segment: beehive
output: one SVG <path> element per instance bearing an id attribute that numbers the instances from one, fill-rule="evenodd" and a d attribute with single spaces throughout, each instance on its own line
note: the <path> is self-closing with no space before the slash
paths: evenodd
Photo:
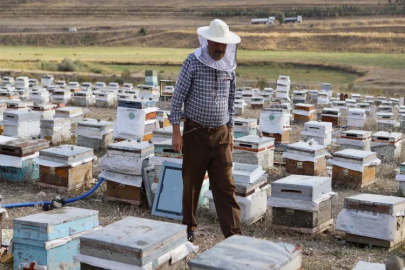
<path id="1" fill-rule="evenodd" d="M 290 124 L 290 115 L 287 109 L 282 108 L 278 107 L 279 108 L 266 108 L 260 116 L 260 132 L 262 132 L 263 136 L 270 137 L 274 138 L 276 144 L 284 144 L 289 142 L 289 133 L 291 129 Z"/>
<path id="2" fill-rule="evenodd" d="M 377 105 L 377 106 L 382 105 L 380 104 L 384 101 L 387 101 L 387 98 L 382 96 L 378 96 L 376 101 Z"/>
<path id="3" fill-rule="evenodd" d="M 249 135 L 257 135 L 258 130 L 257 119 L 245 118 L 236 118 L 234 121 L 234 127 L 233 131 L 234 135 L 234 138 L 237 138 Z"/>
<path id="4" fill-rule="evenodd" d="M 357 108 L 360 109 L 364 110 L 367 116 L 368 115 L 370 114 L 370 104 L 368 103 L 357 103 Z"/>
<path id="5" fill-rule="evenodd" d="M 329 93 L 323 92 L 319 92 L 317 98 L 318 96 L 317 100 L 317 104 L 322 105 L 324 105 L 329 104 L 330 100 L 330 98 L 328 94 Z"/>
<path id="6" fill-rule="evenodd" d="M 261 239 L 235 235 L 228 238 L 194 258 L 188 264 L 191 270 L 213 269 L 222 270 L 245 270 L 247 265 L 250 270 L 258 270 L 262 269 L 275 270 L 297 270 L 301 269 L 302 255 L 302 249 L 298 246 L 286 243 L 275 243 Z M 267 254 L 260 256 L 257 254 Z"/>
<path id="7" fill-rule="evenodd" d="M 232 153 L 234 162 L 240 163 L 257 165 L 261 165 L 264 170 L 266 170 L 273 166 L 274 160 L 274 138 L 260 137 L 256 135 L 250 135 L 234 139 L 234 147 Z"/>
<path id="8" fill-rule="evenodd" d="M 316 112 L 315 108 L 314 110 L 314 105 L 308 104 L 298 103 L 297 105 L 296 103 L 294 110 L 293 109 L 294 117 L 294 121 L 299 123 L 311 121 L 313 120 Z"/>
<path id="9" fill-rule="evenodd" d="M 49 92 L 44 89 L 42 91 L 32 92 L 30 94 L 29 99 L 36 104 L 45 105 L 43 104 L 48 104 L 50 101 L 50 97 Z"/>
<path id="10" fill-rule="evenodd" d="M 302 91 L 295 90 L 292 94 L 292 103 L 293 105 L 300 104 L 304 104 L 306 100 L 306 91 Z"/>
<path id="11" fill-rule="evenodd" d="M 109 107 L 113 105 L 114 103 L 114 93 L 101 91 L 97 91 L 96 93 L 95 91 L 95 105 L 98 107 Z"/>
<path id="12" fill-rule="evenodd" d="M 340 146 L 340 150 L 348 149 L 352 149 L 366 151 L 371 151 L 370 142 L 371 144 L 371 132 L 367 131 L 355 130 L 347 130 L 341 132 L 341 136 L 339 140 L 337 141 Z"/>
<path id="13" fill-rule="evenodd" d="M 153 131 L 153 142 L 155 143 L 164 141 L 170 139 L 172 139 L 173 135 L 173 126 L 167 126 L 169 127 L 164 127 Z M 183 127 L 180 127 L 180 131 L 182 134 L 183 128 Z"/>
<path id="14" fill-rule="evenodd" d="M 389 162 L 399 158 L 401 154 L 402 138 L 402 133 L 397 133 L 385 132 L 382 131 L 372 134 L 371 151 L 376 152 L 379 159 L 380 159 L 384 162 Z"/>
<path id="15" fill-rule="evenodd" d="M 0 91 L 0 100 L 4 101 L 15 100 L 19 100 L 19 96 L 18 92 L 12 91 Z"/>
<path id="16" fill-rule="evenodd" d="M 349 108 L 346 118 L 347 120 L 347 126 L 352 127 L 364 127 L 366 116 L 366 114 L 364 110 L 355 108 Z"/>
<path id="17" fill-rule="evenodd" d="M 40 180 L 38 183 L 40 186 L 54 188 L 64 191 L 70 191 L 81 187 L 89 183 L 92 178 L 92 162 L 94 158 L 93 149 L 78 146 L 68 145 L 59 146 L 40 151 L 39 157 L 35 158 L 34 161 L 40 165 Z"/>
<path id="18" fill-rule="evenodd" d="M 286 145 L 285 151 L 282 158 L 286 160 L 286 169 L 287 173 L 303 175 L 313 175 L 311 176 L 319 175 L 323 173 L 326 167 L 326 159 L 325 157 L 328 153 L 326 149 L 326 146 L 317 144 L 310 142 L 299 142 L 295 143 Z"/>
<path id="19" fill-rule="evenodd" d="M 235 115 L 238 116 L 242 115 L 244 112 L 245 102 L 242 98 L 241 100 L 235 100 L 234 105 Z"/>
<path id="20" fill-rule="evenodd" d="M 264 100 L 263 97 L 259 96 L 261 97 L 252 97 L 251 100 L 250 104 L 252 109 L 263 109 Z"/>
<path id="21" fill-rule="evenodd" d="M 353 99 L 357 102 L 360 102 L 362 98 L 361 94 L 352 93 L 351 95 L 351 99 Z"/>
<path id="22" fill-rule="evenodd" d="M 40 133 L 40 124 L 41 114 L 37 112 L 34 112 L 26 110 L 11 110 L 3 112 L 3 122 L 4 130 L 3 135 L 13 137 L 29 138 L 34 137 L 39 137 Z"/>
<path id="23" fill-rule="evenodd" d="M 32 111 L 39 112 L 37 113 L 41 114 L 41 119 L 51 119 L 54 117 L 56 105 L 49 104 L 47 105 L 36 105 L 32 107 Z"/>
<path id="24" fill-rule="evenodd" d="M 159 127 L 162 128 L 171 126 L 171 124 L 168 118 L 168 116 L 170 113 L 169 111 L 159 110 L 156 113 L 156 118 L 159 122 Z"/>
<path id="25" fill-rule="evenodd" d="M 82 106 L 87 107 L 93 105 L 95 101 L 94 98 L 95 98 L 92 92 L 93 91 L 81 91 L 73 93 L 73 98 L 74 104 L 78 106 Z"/>
<path id="26" fill-rule="evenodd" d="M 385 113 L 392 113 L 393 111 L 393 107 L 388 105 L 379 105 L 377 109 L 378 109 L 378 112 Z"/>
<path id="27" fill-rule="evenodd" d="M 332 172 L 332 181 L 334 186 L 340 186 L 354 188 L 358 189 L 374 183 L 375 181 L 375 169 L 381 162 L 377 157 L 376 153 L 367 151 L 356 150 L 350 149 L 346 149 L 333 153 L 332 152 L 333 158 L 328 160 L 328 164 L 329 163 L 333 165 Z"/>
<path id="28" fill-rule="evenodd" d="M 377 125 L 377 129 L 380 130 L 393 130 L 399 127 L 399 123 L 396 120 L 396 118 L 394 114 L 390 112 L 379 112 L 375 114 L 375 116 Z"/>
<path id="29" fill-rule="evenodd" d="M 8 110 L 27 110 L 32 107 L 33 107 L 34 104 L 31 102 L 29 102 L 25 101 L 25 102 L 18 100 L 13 100 L 6 102 L 7 111 Z M 1 109 L 4 110 L 4 105 L 3 106 L 2 104 Z M 1 117 L 3 117 L 2 113 L 1 112 Z M 5 103 L 0 103 L 3 104 Z"/>
<path id="30" fill-rule="evenodd" d="M 304 129 L 301 133 L 302 136 L 304 141 L 307 141 L 311 139 L 314 139 L 318 144 L 327 146 L 331 144 L 332 130 L 332 124 L 331 122 L 327 122 L 309 121 L 311 122 L 306 122 L 304 125 Z"/>
<path id="31" fill-rule="evenodd" d="M 322 122 L 329 122 L 333 124 L 331 125 L 338 126 L 340 125 L 340 118 L 341 114 L 339 109 L 333 108 L 323 108 L 322 111 L 321 118 L 322 116 Z"/>
<path id="32" fill-rule="evenodd" d="M 336 225 L 336 230 L 346 232 L 345 240 L 349 242 L 392 248 L 400 244 L 404 241 L 405 233 L 405 218 L 402 213 L 405 209 L 405 199 L 399 197 L 370 194 L 361 194 L 354 196 L 345 198 L 343 210 L 338 214 Z"/>
<path id="33" fill-rule="evenodd" d="M 43 119 L 40 121 L 40 125 L 41 133 L 40 138 L 48 140 L 54 146 L 62 142 L 63 142 L 67 141 L 71 139 L 71 120 L 68 118 L 56 118 L 52 119 Z"/>
<path id="34" fill-rule="evenodd" d="M 65 207 L 20 218 L 14 219 L 14 234 L 13 238 L 14 248 L 14 269 L 30 269 L 30 263 L 36 262 L 34 269 L 60 270 L 62 265 L 64 269 L 76 270 L 80 269 L 80 263 L 74 260 L 73 256 L 79 253 L 80 236 L 98 229 L 99 224 L 98 217 L 98 211 L 87 209 Z"/>
<path id="35" fill-rule="evenodd" d="M 273 217 L 273 227 L 281 229 L 287 229 L 299 231 L 303 233 L 314 233 L 325 230 L 325 228 L 329 228 L 333 222 L 331 210 L 331 197 L 333 194 L 331 187 L 331 179 L 328 177 L 320 177 L 297 175 L 292 175 L 276 181 L 272 183 L 272 194 L 268 201 L 268 205 L 272 207 Z"/>
<path id="36" fill-rule="evenodd" d="M 83 121 L 83 114 L 84 116 L 83 109 L 80 107 L 63 107 L 65 108 L 60 108 L 56 109 L 55 115 L 54 118 L 67 118 L 71 120 L 71 124 L 73 125 L 78 123 L 79 122 Z"/>
<path id="37" fill-rule="evenodd" d="M 112 133 L 113 129 L 113 122 L 104 121 L 91 119 L 92 120 L 85 120 L 78 123 L 77 132 L 76 130 L 77 138 L 77 145 L 85 147 L 94 149 L 96 151 L 100 151 L 107 148 L 107 145 L 113 142 L 113 137 Z"/>
<path id="38" fill-rule="evenodd" d="M 405 162 L 403 163 L 401 163 L 399 169 L 395 170 L 397 171 L 397 174 L 395 180 L 399 182 L 399 190 L 403 197 L 404 195 L 405 197 Z"/>
<path id="39" fill-rule="evenodd" d="M 319 91 L 317 90 L 310 90 L 308 91 L 309 99 L 309 100 L 317 102 L 318 101 L 318 97 Z"/>
<path id="40" fill-rule="evenodd" d="M 71 97 L 71 93 L 69 90 L 59 89 L 58 89 L 53 91 L 51 101 L 55 104 L 66 104 L 70 101 Z"/>
<path id="41" fill-rule="evenodd" d="M 346 112 L 348 109 L 346 101 L 336 100 L 338 101 L 333 101 L 332 104 L 332 108 L 339 109 L 340 112 Z"/>
<path id="42" fill-rule="evenodd" d="M 357 101 L 354 99 L 347 99 L 345 100 L 347 108 L 356 108 L 357 106 Z"/>
<path id="43" fill-rule="evenodd" d="M 134 217 L 128 217 L 111 224 L 99 230 L 87 234 L 80 237 L 80 254 L 74 257 L 81 265 L 81 270 L 108 269 L 172 269 L 185 269 L 186 265 L 186 257 L 196 248 L 187 242 L 186 226 L 177 224 Z M 117 239 L 121 239 L 118 244 Z"/>

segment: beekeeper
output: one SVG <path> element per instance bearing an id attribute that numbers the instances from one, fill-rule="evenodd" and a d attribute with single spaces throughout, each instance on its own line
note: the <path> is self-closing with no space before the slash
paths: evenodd
<path id="1" fill-rule="evenodd" d="M 236 200 L 234 180 L 232 176 L 232 155 L 233 141 L 234 107 L 236 80 L 235 76 L 237 47 L 241 40 L 239 36 L 229 30 L 228 25 L 221 20 L 216 19 L 211 22 L 209 27 L 201 27 L 197 31 L 201 46 L 188 56 L 184 62 L 173 95 L 171 105 L 170 121 L 173 126 L 173 148 L 177 151 L 183 151 L 183 224 L 187 225 L 189 241 L 194 241 L 197 224 L 195 217 L 202 185 L 206 172 L 208 172 L 213 197 L 221 228 L 225 238 L 237 234 L 241 234 L 240 221 L 240 208 Z M 180 132 L 180 124 L 182 115 L 185 119 L 183 136 Z M 184 112 L 181 111 L 184 104 Z"/>

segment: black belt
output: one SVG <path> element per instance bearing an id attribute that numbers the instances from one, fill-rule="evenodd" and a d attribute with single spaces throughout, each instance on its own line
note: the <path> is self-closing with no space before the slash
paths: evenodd
<path id="1" fill-rule="evenodd" d="M 186 124 L 188 124 L 196 128 L 197 129 L 201 129 L 205 130 L 209 133 L 215 133 L 221 130 L 226 126 L 224 125 L 217 127 L 204 127 L 199 124 L 196 122 L 190 119 L 186 119 Z"/>

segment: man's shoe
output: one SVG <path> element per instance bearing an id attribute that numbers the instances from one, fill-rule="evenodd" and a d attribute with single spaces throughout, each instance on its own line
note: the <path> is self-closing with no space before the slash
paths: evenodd
<path id="1" fill-rule="evenodd" d="M 195 238 L 194 232 L 190 231 L 188 232 L 187 233 L 187 238 L 189 242 L 194 242 Z"/>

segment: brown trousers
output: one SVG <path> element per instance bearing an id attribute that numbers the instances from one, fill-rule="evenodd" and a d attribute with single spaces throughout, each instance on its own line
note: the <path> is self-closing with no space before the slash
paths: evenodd
<path id="1" fill-rule="evenodd" d="M 195 231 L 197 225 L 195 217 L 197 209 L 202 184 L 207 171 L 209 176 L 210 185 L 213 195 L 215 205 L 222 232 L 226 238 L 236 234 L 241 235 L 240 208 L 236 200 L 235 189 L 235 183 L 232 174 L 232 155 L 230 147 L 231 134 L 225 125 L 215 132 L 210 132 L 206 129 L 197 129 L 188 133 L 187 132 L 197 127 L 189 121 L 186 121 L 183 136 L 183 165 L 182 169 L 183 183 L 183 224 L 187 225 L 189 231 Z"/>

